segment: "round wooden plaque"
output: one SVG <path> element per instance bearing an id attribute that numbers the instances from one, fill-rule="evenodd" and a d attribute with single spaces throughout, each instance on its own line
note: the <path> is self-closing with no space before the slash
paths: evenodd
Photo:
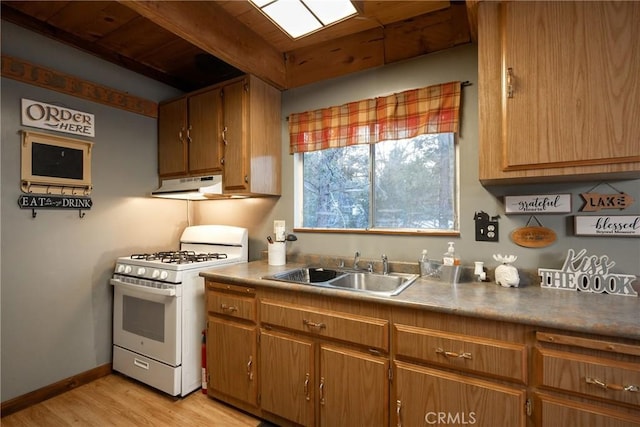
<path id="1" fill-rule="evenodd" d="M 531 248 L 539 248 L 548 246 L 555 242 L 557 238 L 556 233 L 552 230 L 548 228 L 539 226 L 527 226 L 514 230 L 511 234 L 511 238 L 513 242 L 520 246 Z"/>

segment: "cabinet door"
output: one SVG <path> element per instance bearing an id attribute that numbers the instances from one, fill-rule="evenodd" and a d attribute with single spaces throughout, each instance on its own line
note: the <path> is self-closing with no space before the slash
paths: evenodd
<path id="1" fill-rule="evenodd" d="M 189 111 L 188 143 L 189 155 L 189 172 L 193 174 L 221 171 L 222 138 L 221 129 L 222 118 L 220 89 L 213 89 L 208 91 L 191 96 L 188 101 Z"/>
<path id="2" fill-rule="evenodd" d="M 460 375 L 400 362 L 396 362 L 396 369 L 394 375 L 396 410 L 394 425 L 409 426 L 432 425 L 473 425 L 479 427 L 490 427 L 501 426 L 522 427 L 526 426 L 525 405 L 525 391 Z"/>
<path id="3" fill-rule="evenodd" d="M 257 335 L 255 326 L 237 324 L 215 318 L 209 316 L 207 328 L 207 368 L 209 372 L 209 388 L 252 405 L 257 405 L 256 339 Z"/>
<path id="4" fill-rule="evenodd" d="M 223 104 L 224 126 L 223 130 L 225 135 L 224 150 L 224 181 L 223 183 L 225 191 L 244 191 L 248 190 L 249 177 L 248 174 L 248 163 L 249 159 L 247 135 L 248 119 L 246 101 L 248 88 L 246 79 L 235 82 L 223 87 Z"/>
<path id="5" fill-rule="evenodd" d="M 186 144 L 187 132 L 187 102 L 186 97 L 159 105 L 158 112 L 158 171 L 160 177 L 182 175 L 186 174 L 188 169 L 187 160 L 187 148 Z"/>
<path id="6" fill-rule="evenodd" d="M 505 104 L 505 129 L 504 162 L 505 170 L 524 169 L 591 164 L 609 164 L 640 161 L 640 148 L 638 141 L 640 122 L 637 118 L 640 103 L 640 3 L 594 2 L 571 1 L 563 2 L 504 2 L 504 32 L 503 39 L 506 92 L 503 96 Z M 513 89 L 512 98 L 508 92 L 509 78 Z"/>
<path id="7" fill-rule="evenodd" d="M 315 380 L 313 358 L 313 344 L 309 341 L 262 330 L 260 340 L 261 358 L 260 362 L 261 382 L 261 405 L 262 409 L 299 424 L 309 426 L 314 425 L 314 418 Z"/>
<path id="8" fill-rule="evenodd" d="M 581 427 L 585 426 L 594 427 L 640 427 L 640 418 L 637 412 L 633 413 L 625 413 L 618 410 L 614 410 L 585 403 L 543 394 L 536 394 L 533 406 L 534 412 L 535 424 L 544 427 L 553 427 L 557 426 L 568 427 Z"/>
<path id="9" fill-rule="evenodd" d="M 640 107 L 640 74 L 636 72 L 640 64 L 640 27 L 636 24 L 640 18 L 640 3 L 634 2 L 478 2 L 478 67 L 479 179 L 484 185 L 493 184 L 556 182 L 610 178 L 637 178 L 640 171 L 640 153 L 636 137 L 640 124 L 633 115 Z M 509 80 L 514 91 L 509 98 Z"/>
<path id="10" fill-rule="evenodd" d="M 362 353 L 326 345 L 322 345 L 320 349 L 320 375 L 318 388 L 320 409 L 320 425 L 329 427 L 342 426 L 387 426 L 389 422 L 389 378 L 389 360 Z"/>

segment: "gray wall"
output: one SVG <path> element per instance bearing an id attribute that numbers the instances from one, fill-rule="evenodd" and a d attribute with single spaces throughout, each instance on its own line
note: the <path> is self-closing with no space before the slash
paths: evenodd
<path id="1" fill-rule="evenodd" d="M 459 140 L 460 158 L 460 237 L 358 235 L 297 232 L 298 241 L 289 245 L 288 250 L 308 253 L 350 256 L 358 249 L 364 258 L 378 259 L 383 252 L 393 261 L 416 261 L 423 248 L 428 249 L 430 257 L 439 258 L 446 249 L 448 241 L 453 240 L 463 263 L 472 266 L 474 261 L 484 261 L 489 268 L 497 266 L 491 254 L 513 254 L 519 256 L 515 266 L 526 269 L 534 269 L 538 267 L 559 268 L 566 257 L 567 249 L 587 249 L 590 254 L 608 254 L 616 263 L 614 271 L 640 275 L 640 238 L 627 238 L 577 237 L 572 235 L 570 224 L 571 215 L 537 215 L 538 220 L 558 234 L 558 240 L 550 246 L 542 249 L 523 248 L 511 242 L 509 235 L 512 230 L 526 225 L 529 215 L 505 216 L 501 195 L 572 193 L 574 214 L 582 205 L 580 193 L 587 191 L 601 182 L 515 186 L 485 188 L 478 182 L 478 110 L 477 45 L 467 45 L 445 51 L 284 92 L 282 110 L 283 192 L 279 200 L 236 200 L 221 202 L 205 202 L 198 204 L 197 221 L 206 222 L 228 221 L 249 227 L 252 240 L 251 257 L 256 260 L 266 248 L 266 236 L 273 233 L 273 219 L 285 219 L 290 230 L 293 225 L 293 156 L 288 154 L 288 131 L 285 117 L 292 113 L 325 107 L 413 88 L 455 80 L 470 81 L 472 85 L 463 89 L 462 127 Z M 500 242 L 475 242 L 475 225 L 473 218 L 475 211 L 483 211 L 490 215 L 500 215 Z M 638 214 L 640 210 L 640 180 L 607 183 L 632 195 L 638 201 L 623 214 Z M 602 192 L 614 191 L 606 186 L 597 188 Z"/>
<path id="2" fill-rule="evenodd" d="M 174 247 L 188 218 L 183 203 L 171 203 L 145 197 L 157 184 L 157 147 L 156 120 L 8 79 L 2 78 L 1 85 L 1 283 L 1 401 L 7 400 L 111 361 L 112 288 L 109 283 L 116 257 L 139 251 Z M 61 105 L 95 115 L 96 129 L 92 159 L 93 207 L 81 220 L 77 211 L 38 211 L 36 219 L 31 218 L 31 211 L 20 209 L 17 203 L 20 193 L 20 129 L 28 129 L 20 125 L 20 98 L 26 98 Z M 2 53 L 155 101 L 178 95 L 178 91 L 2 21 Z"/>

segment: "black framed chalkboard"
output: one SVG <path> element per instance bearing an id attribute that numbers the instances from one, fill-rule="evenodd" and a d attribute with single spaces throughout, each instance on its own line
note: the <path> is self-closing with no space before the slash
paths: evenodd
<path id="1" fill-rule="evenodd" d="M 44 177 L 52 177 L 83 180 L 83 150 L 40 143 L 32 143 L 32 174 Z"/>
<path id="2" fill-rule="evenodd" d="M 24 131 L 22 143 L 22 161 L 21 174 L 23 191 L 28 193 L 69 194 L 75 195 L 80 191 L 87 196 L 92 187 L 91 176 L 91 158 L 92 142 L 68 138 L 55 135 Z"/>

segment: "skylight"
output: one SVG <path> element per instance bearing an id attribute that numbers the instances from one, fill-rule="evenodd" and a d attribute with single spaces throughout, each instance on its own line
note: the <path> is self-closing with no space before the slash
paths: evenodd
<path id="1" fill-rule="evenodd" d="M 336 23 L 349 17 L 353 16 L 358 13 L 351 1 L 347 0 L 248 0 L 255 6 L 273 22 L 291 37 L 295 39 L 299 38 Z"/>

